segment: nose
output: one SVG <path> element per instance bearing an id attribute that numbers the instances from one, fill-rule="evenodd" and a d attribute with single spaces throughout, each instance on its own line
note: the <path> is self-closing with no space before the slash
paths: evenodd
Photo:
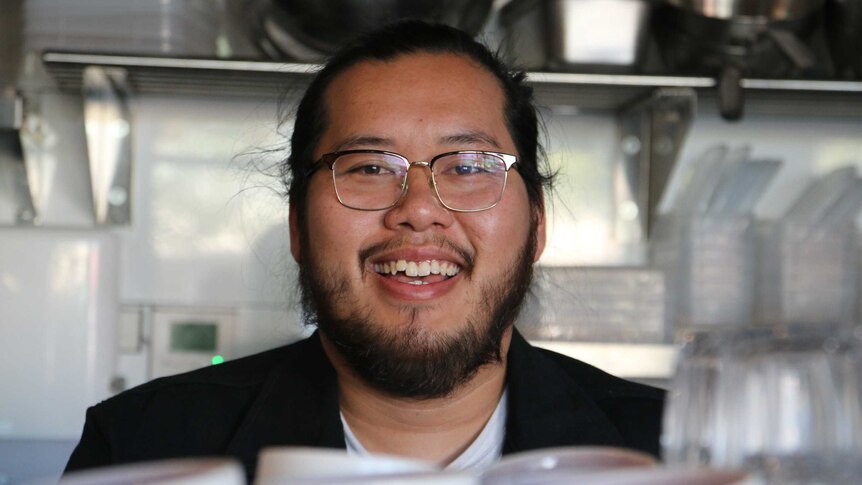
<path id="1" fill-rule="evenodd" d="M 388 210 L 384 217 L 384 223 L 388 229 L 408 228 L 417 232 L 421 232 L 437 227 L 445 228 L 452 224 L 454 220 L 453 214 L 440 202 L 434 187 L 430 169 L 427 165 L 413 164 L 408 172 L 407 177 L 407 189 L 395 206 Z"/>

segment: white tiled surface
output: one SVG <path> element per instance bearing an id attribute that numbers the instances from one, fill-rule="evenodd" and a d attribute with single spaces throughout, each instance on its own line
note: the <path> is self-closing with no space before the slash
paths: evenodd
<path id="1" fill-rule="evenodd" d="M 0 439 L 29 438 L 52 439 L 69 439 L 80 433 L 86 407 L 110 395 L 109 386 L 114 366 L 114 323 L 117 318 L 118 287 L 117 282 L 118 242 L 112 234 L 101 231 L 41 230 L 0 230 L 0 376 Z"/>

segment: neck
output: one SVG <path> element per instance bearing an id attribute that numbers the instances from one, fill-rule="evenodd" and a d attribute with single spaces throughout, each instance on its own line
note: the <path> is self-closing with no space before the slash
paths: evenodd
<path id="1" fill-rule="evenodd" d="M 421 400 L 397 397 L 378 391 L 355 373 L 338 353 L 333 344 L 321 333 L 322 345 L 338 376 L 340 408 L 345 419 L 356 437 L 369 452 L 402 456 L 435 462 L 445 466 L 466 449 L 483 429 L 499 403 L 505 384 L 507 354 L 512 333 L 511 327 L 505 333 L 502 340 L 501 362 L 485 365 L 467 382 L 445 397 Z"/>

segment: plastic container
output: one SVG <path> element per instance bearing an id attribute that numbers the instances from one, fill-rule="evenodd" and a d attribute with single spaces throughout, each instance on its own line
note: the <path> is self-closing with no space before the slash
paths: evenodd
<path id="1" fill-rule="evenodd" d="M 673 215 L 663 215 L 658 220 L 650 250 L 650 258 L 654 267 L 665 272 L 669 333 L 682 328 L 720 325 L 735 326 L 749 324 L 753 318 L 754 290 L 754 240 L 751 216 L 719 217 L 689 217 Z"/>
<path id="2" fill-rule="evenodd" d="M 764 225 L 758 233 L 758 262 L 759 266 L 755 318 L 758 323 L 825 323 L 853 320 L 856 302 L 857 232 L 852 224 L 837 227 L 802 225 L 782 221 Z"/>
<path id="3" fill-rule="evenodd" d="M 664 277 L 659 271 L 642 267 L 539 267 L 536 272 L 531 292 L 518 323 L 518 328 L 527 338 L 539 340 L 559 340 L 633 342 L 663 342 L 665 338 L 665 298 Z"/>

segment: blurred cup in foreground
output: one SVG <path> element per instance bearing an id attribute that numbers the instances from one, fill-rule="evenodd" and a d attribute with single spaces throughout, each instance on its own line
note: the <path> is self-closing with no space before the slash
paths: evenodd
<path id="1" fill-rule="evenodd" d="M 257 477 L 255 481 L 256 485 L 265 485 L 311 483 L 362 483 L 363 477 L 372 478 L 378 483 L 391 483 L 383 481 L 387 476 L 403 478 L 412 474 L 426 474 L 439 471 L 439 467 L 432 463 L 400 457 L 381 455 L 357 456 L 348 454 L 343 450 L 295 447 L 276 447 L 264 449 L 258 457 Z"/>

